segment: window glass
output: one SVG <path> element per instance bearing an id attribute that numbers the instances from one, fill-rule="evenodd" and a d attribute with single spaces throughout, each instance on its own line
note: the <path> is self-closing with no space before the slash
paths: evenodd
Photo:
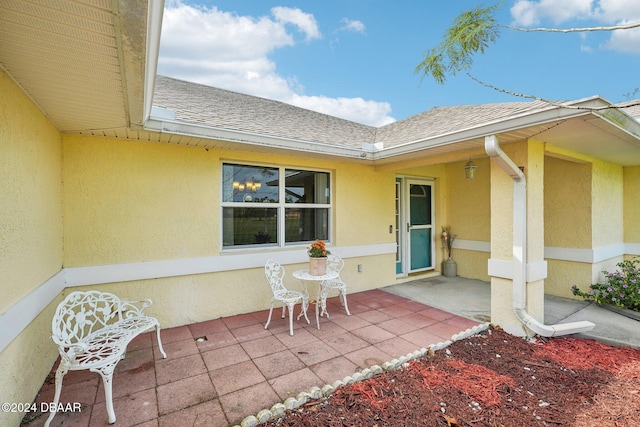
<path id="1" fill-rule="evenodd" d="M 285 241 L 288 243 L 310 241 L 317 239 L 328 240 L 328 215 L 329 210 L 324 208 L 285 208 Z"/>
<path id="2" fill-rule="evenodd" d="M 330 203 L 329 178 L 329 173 L 320 172 L 297 170 L 287 169 L 285 172 L 285 182 L 286 184 L 285 193 L 286 203 L 292 203 L 326 204 Z"/>
<path id="3" fill-rule="evenodd" d="M 278 183 L 278 169 L 265 167 L 241 165 L 229 164 L 223 164 L 223 202 L 270 202 L 277 203 L 279 198 Z"/>
<path id="4" fill-rule="evenodd" d="M 331 199 L 330 188 L 330 173 L 322 172 L 252 165 L 228 164 L 222 164 L 222 248 L 257 246 L 275 246 L 282 247 L 287 244 L 306 243 L 316 239 L 329 240 Z"/>
<path id="5" fill-rule="evenodd" d="M 235 208 L 226 206 L 223 210 L 223 247 L 254 245 L 259 244 L 269 244 L 273 245 L 277 244 L 277 208 L 247 208 L 243 207 Z"/>

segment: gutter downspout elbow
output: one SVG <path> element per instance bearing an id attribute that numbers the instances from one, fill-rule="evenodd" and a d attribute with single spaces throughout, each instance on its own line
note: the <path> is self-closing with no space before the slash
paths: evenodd
<path id="1" fill-rule="evenodd" d="M 513 275 L 512 305 L 514 313 L 520 322 L 527 328 L 540 335 L 547 337 L 571 334 L 589 331 L 596 326 L 591 322 L 583 321 L 564 324 L 548 325 L 543 324 L 532 317 L 526 310 L 526 297 L 527 260 L 526 245 L 527 241 L 526 230 L 527 211 L 526 198 L 526 179 L 524 174 L 516 165 L 500 148 L 497 136 L 491 135 L 485 137 L 485 150 L 491 159 L 507 173 L 513 180 Z"/>

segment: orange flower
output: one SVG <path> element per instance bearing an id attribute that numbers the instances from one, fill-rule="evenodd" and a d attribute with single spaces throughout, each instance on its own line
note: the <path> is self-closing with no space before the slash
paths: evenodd
<path id="1" fill-rule="evenodd" d="M 318 239 L 314 242 L 307 248 L 309 257 L 317 258 L 318 257 L 326 257 L 326 256 L 331 253 L 326 249 L 326 245 L 322 240 Z"/>

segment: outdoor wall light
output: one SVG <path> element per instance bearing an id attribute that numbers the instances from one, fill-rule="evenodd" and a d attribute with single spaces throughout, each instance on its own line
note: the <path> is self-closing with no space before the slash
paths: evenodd
<path id="1" fill-rule="evenodd" d="M 465 171 L 465 178 L 471 180 L 475 178 L 476 168 L 477 170 L 477 165 L 470 160 L 464 167 Z"/>

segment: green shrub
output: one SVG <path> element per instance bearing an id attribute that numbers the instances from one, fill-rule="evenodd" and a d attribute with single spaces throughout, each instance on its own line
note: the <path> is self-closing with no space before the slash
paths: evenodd
<path id="1" fill-rule="evenodd" d="M 576 285 L 572 286 L 572 291 L 574 295 L 593 300 L 599 304 L 608 304 L 640 312 L 640 259 L 636 258 L 623 261 L 617 264 L 618 270 L 614 272 L 603 271 L 605 282 L 603 283 L 591 284 L 589 292 L 582 292 Z"/>

